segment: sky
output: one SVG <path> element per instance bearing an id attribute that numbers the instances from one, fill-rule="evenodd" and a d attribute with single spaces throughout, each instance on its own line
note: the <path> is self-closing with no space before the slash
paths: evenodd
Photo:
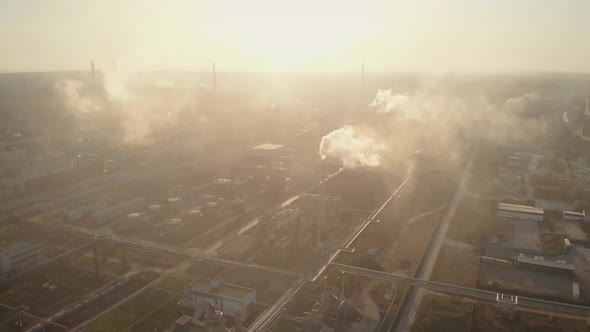
<path id="1" fill-rule="evenodd" d="M 369 72 L 590 72 L 590 0 L 376 0 L 351 1 L 333 0 L 169 0 L 165 1 L 113 0 L 0 0 L 0 71 L 35 71 L 86 70 L 93 59 L 99 69 L 110 67 L 116 60 L 117 66 L 132 70 L 208 70 L 214 60 L 219 71 L 271 71 L 350 72 L 358 71 L 363 60 Z"/>

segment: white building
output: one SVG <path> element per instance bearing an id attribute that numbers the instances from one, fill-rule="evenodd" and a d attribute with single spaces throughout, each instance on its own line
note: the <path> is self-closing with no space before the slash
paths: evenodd
<path id="1" fill-rule="evenodd" d="M 208 307 L 212 304 L 218 306 L 224 316 L 228 316 L 236 318 L 236 316 L 243 315 L 248 311 L 249 307 L 255 304 L 256 300 L 256 290 L 231 284 L 223 283 L 222 279 L 218 278 L 213 280 L 203 279 L 197 279 L 185 288 L 182 299 L 179 301 L 179 305 L 186 308 L 194 309 L 193 320 L 193 324 L 199 324 L 205 314 Z"/>
<path id="2" fill-rule="evenodd" d="M 0 267 L 0 275 L 4 275 L 11 272 L 23 270 L 33 265 L 42 261 L 43 257 L 43 245 L 37 242 L 19 241 L 8 246 L 2 249 L 0 253 L 0 258 L 1 262 Z"/>
<path id="3" fill-rule="evenodd" d="M 585 219 L 585 212 L 564 211 L 563 211 L 563 219 L 567 221 L 578 221 L 583 222 Z"/>
<path id="4" fill-rule="evenodd" d="M 532 221 L 543 221 L 544 215 L 544 210 L 541 208 L 533 207 L 524 205 L 520 205 L 503 203 L 498 203 L 497 212 L 496 214 L 498 218 L 505 219 L 529 220 Z"/>

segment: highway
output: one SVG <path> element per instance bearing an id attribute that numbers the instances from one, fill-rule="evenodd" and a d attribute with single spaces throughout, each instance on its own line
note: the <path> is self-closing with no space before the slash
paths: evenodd
<path id="1" fill-rule="evenodd" d="M 418 272 L 417 279 L 428 280 L 432 273 L 438 255 L 446 237 L 450 223 L 461 200 L 462 200 L 469 175 L 476 156 L 479 149 L 479 141 L 474 148 L 460 178 L 457 188 L 447 206 L 428 247 L 424 255 L 421 267 Z M 399 323 L 396 329 L 399 332 L 410 332 L 424 293 L 423 288 L 419 287 L 410 289 L 409 298 L 403 308 L 401 308 Z M 388 331 L 392 330 L 395 321 L 392 321 L 392 325 L 389 327 Z"/>

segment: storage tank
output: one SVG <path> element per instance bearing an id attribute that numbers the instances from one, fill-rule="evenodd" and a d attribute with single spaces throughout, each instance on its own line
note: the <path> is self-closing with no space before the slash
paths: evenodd
<path id="1" fill-rule="evenodd" d="M 198 224 L 202 219 L 203 215 L 202 211 L 199 207 L 198 209 L 192 209 L 187 212 L 184 219 L 187 223 L 194 224 Z"/>
<path id="2" fill-rule="evenodd" d="M 149 220 L 153 222 L 161 220 L 165 217 L 164 212 L 161 205 L 159 204 L 152 204 L 148 206 L 147 213 Z"/>
<path id="3" fill-rule="evenodd" d="M 168 199 L 168 209 L 169 213 L 174 214 L 180 213 L 183 209 L 184 205 L 184 202 L 181 197 L 174 197 Z"/>
<path id="4" fill-rule="evenodd" d="M 205 203 L 204 216 L 205 218 L 210 219 L 215 219 L 218 217 L 219 213 L 219 206 L 218 202 L 212 201 Z"/>

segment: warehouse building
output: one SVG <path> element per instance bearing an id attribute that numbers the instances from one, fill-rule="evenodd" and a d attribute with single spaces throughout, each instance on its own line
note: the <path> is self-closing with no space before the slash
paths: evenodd
<path id="1" fill-rule="evenodd" d="M 543 221 L 544 215 L 544 210 L 541 208 L 533 207 L 524 205 L 520 205 L 504 203 L 498 203 L 497 211 L 496 216 L 502 219 L 539 221 L 539 222 Z"/>
<path id="2" fill-rule="evenodd" d="M 213 280 L 203 279 L 198 279 L 194 281 L 188 286 L 185 289 L 182 297 L 178 304 L 183 307 L 193 309 L 193 324 L 201 325 L 200 324 L 208 309 L 212 304 L 222 312 L 224 316 L 234 317 L 246 314 L 250 307 L 254 305 L 256 301 L 256 291 L 253 289 L 226 283 L 225 284 L 221 278 L 217 278 Z"/>
<path id="3" fill-rule="evenodd" d="M 564 211 L 563 211 L 563 219 L 567 221 L 578 221 L 583 222 L 585 219 L 585 212 Z"/>
<path id="4" fill-rule="evenodd" d="M 0 267 L 0 275 L 4 276 L 8 273 L 23 270 L 42 261 L 43 257 L 43 245 L 37 242 L 19 241 L 8 246 L 2 249 L 0 253 L 0 258 L 1 262 Z"/>
<path id="5" fill-rule="evenodd" d="M 564 260 L 550 261 L 552 260 L 545 260 L 544 257 L 539 256 L 531 257 L 527 257 L 523 254 L 520 254 L 517 258 L 517 265 L 520 267 L 549 272 L 560 273 L 573 274 L 575 270 L 573 264 L 568 263 Z"/>

